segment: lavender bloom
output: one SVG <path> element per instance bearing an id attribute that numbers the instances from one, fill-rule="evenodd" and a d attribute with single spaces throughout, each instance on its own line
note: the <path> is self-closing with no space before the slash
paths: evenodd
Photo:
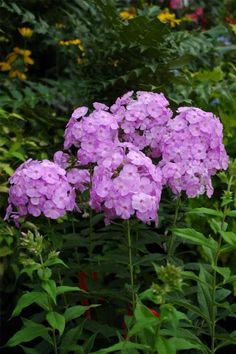
<path id="1" fill-rule="evenodd" d="M 114 218 L 128 219 L 133 215 L 144 222 L 157 221 L 157 214 L 163 185 L 168 185 L 175 194 L 185 191 L 188 197 L 194 197 L 204 193 L 211 197 L 213 190 L 211 178 L 218 170 L 226 169 L 228 165 L 228 158 L 223 143 L 223 128 L 220 120 L 210 113 L 194 107 L 180 107 L 177 111 L 177 116 L 173 119 L 173 113 L 169 107 L 169 103 L 163 94 L 142 91 L 138 91 L 135 95 L 132 90 L 121 97 L 110 107 L 98 102 L 93 103 L 94 110 L 88 115 L 88 107 L 78 107 L 72 114 L 65 131 L 64 149 L 69 150 L 72 146 L 77 156 L 71 159 L 70 154 L 58 150 L 54 155 L 54 163 L 47 160 L 39 161 L 28 160 L 18 168 L 10 180 L 9 205 L 7 209 L 6 218 L 12 217 L 16 223 L 20 216 L 32 215 L 36 217 L 43 213 L 46 217 L 55 219 L 76 208 L 75 199 L 75 191 L 83 192 L 90 187 L 89 205 L 98 212 L 104 212 L 107 222 Z M 160 157 L 160 162 L 156 166 L 152 158 Z"/>
<path id="2" fill-rule="evenodd" d="M 70 185 L 66 176 L 66 171 L 58 165 L 47 160 L 39 161 L 30 159 L 17 168 L 17 169 L 13 175 L 9 180 L 11 185 L 9 191 L 9 206 L 7 211 L 6 218 L 12 217 L 16 219 L 22 216 L 30 214 L 36 217 L 43 213 L 47 218 L 55 219 L 64 216 L 67 211 L 72 211 L 75 207 L 75 195 L 74 188 Z"/>
<path id="3" fill-rule="evenodd" d="M 180 107 L 177 112 L 179 113 L 175 118 L 169 122 L 168 127 L 162 138 L 161 147 L 162 160 L 159 165 L 162 169 L 164 183 L 168 185 L 176 195 L 184 190 L 189 197 L 194 197 L 206 192 L 209 198 L 213 193 L 213 189 L 211 181 L 211 177 L 219 170 L 228 168 L 228 157 L 223 144 L 223 127 L 219 119 L 211 113 L 192 107 Z"/>
<path id="4" fill-rule="evenodd" d="M 90 196 L 90 206 L 99 212 L 104 211 L 107 222 L 116 217 L 124 219 L 128 219 L 135 214 L 137 218 L 144 222 L 157 221 L 157 211 L 158 211 L 162 187 L 162 177 L 160 168 L 152 164 L 151 159 L 146 156 L 142 152 L 138 151 L 136 147 L 129 143 L 129 149 L 126 144 L 120 144 L 119 148 L 122 148 L 119 152 L 123 157 L 122 161 L 115 167 L 111 165 L 108 167 L 102 163 L 95 168 L 92 180 L 92 186 Z"/>
<path id="5" fill-rule="evenodd" d="M 79 115 L 74 113 L 68 123 L 65 132 L 65 137 L 64 148 L 68 149 L 72 146 L 78 147 L 77 154 L 78 163 L 85 165 L 91 163 L 95 163 L 111 154 L 115 147 L 118 136 L 118 125 L 115 116 L 107 111 L 108 107 L 99 103 L 95 103 L 94 105 L 96 109 L 89 115 L 85 116 L 86 112 L 85 107 L 78 108 L 75 110 L 81 112 Z"/>
<path id="6" fill-rule="evenodd" d="M 173 114 L 173 112 L 168 108 L 169 102 L 162 93 L 159 94 L 150 92 L 138 91 L 136 99 L 132 99 L 131 96 L 132 92 L 118 99 L 111 108 L 111 110 L 115 115 L 119 124 L 120 130 L 119 136 L 121 137 L 122 141 L 131 142 L 141 150 L 147 148 L 151 151 L 150 156 L 155 157 L 161 156 L 159 148 L 160 140 L 164 130 Z"/>

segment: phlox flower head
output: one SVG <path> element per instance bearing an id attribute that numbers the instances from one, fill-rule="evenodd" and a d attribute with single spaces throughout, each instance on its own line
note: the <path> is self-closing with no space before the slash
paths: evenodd
<path id="1" fill-rule="evenodd" d="M 90 114 L 86 116 L 88 109 L 84 107 L 77 108 L 73 113 L 65 130 L 65 135 L 64 148 L 67 149 L 74 145 L 77 149 L 77 158 L 79 163 L 85 165 L 91 163 L 96 163 L 101 159 L 110 155 L 111 151 L 113 151 L 115 147 L 118 134 L 118 125 L 115 116 L 108 111 L 108 107 L 100 103 L 96 102 L 94 105 L 95 110 Z"/>
<path id="2" fill-rule="evenodd" d="M 213 190 L 211 178 L 218 170 L 226 169 L 228 165 L 228 157 L 223 144 L 223 127 L 219 119 L 211 113 L 192 107 L 181 107 L 177 110 L 178 114 L 173 120 L 169 121 L 168 126 L 162 137 L 160 147 L 162 158 L 160 165 L 162 169 L 164 183 L 170 186 L 173 192 L 177 194 L 184 190 L 189 197 L 194 197 L 206 192 L 209 198 L 212 196 Z"/>
<path id="3" fill-rule="evenodd" d="M 8 206 L 6 218 L 10 216 L 14 219 L 30 214 L 36 217 L 42 214 L 51 219 L 56 219 L 65 215 L 67 211 L 72 211 L 75 207 L 75 195 L 74 188 L 70 185 L 66 176 L 66 171 L 57 164 L 47 160 L 39 161 L 30 159 L 21 165 L 9 179 L 10 184 L 9 193 Z"/>
<path id="4" fill-rule="evenodd" d="M 162 187 L 162 177 L 160 168 L 155 166 L 149 158 L 135 147 L 131 148 L 132 144 L 120 144 L 120 148 L 119 152 L 122 158 L 118 165 L 107 165 L 104 161 L 94 168 L 94 172 L 92 180 L 92 187 L 90 193 L 90 206 L 98 212 L 104 211 L 107 223 L 113 218 L 129 219 L 133 215 L 144 222 L 157 221 L 157 211 L 158 211 Z"/>
<path id="5" fill-rule="evenodd" d="M 134 99 L 133 92 L 129 92 L 122 97 L 117 99 L 115 103 L 111 108 L 111 110 L 116 117 L 119 125 L 121 140 L 125 142 L 131 142 L 141 150 L 148 148 L 151 152 L 151 156 L 156 157 L 160 155 L 159 146 L 159 142 L 165 128 L 173 114 L 169 107 L 169 102 L 162 93 L 159 94 L 150 92 L 138 91 Z"/>

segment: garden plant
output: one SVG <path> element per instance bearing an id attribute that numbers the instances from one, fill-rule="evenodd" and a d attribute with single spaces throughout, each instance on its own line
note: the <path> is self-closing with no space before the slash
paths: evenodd
<path id="1" fill-rule="evenodd" d="M 46 1 L 24 0 L 20 2 L 3 0 L 0 4 L 0 93 L 0 116 L 2 128 L 0 134 L 0 191 L 1 195 L 0 244 L 0 352 L 5 353 L 104 354 L 108 353 L 147 354 L 216 354 L 236 352 L 236 265 L 235 261 L 236 243 L 236 88 L 235 84 L 236 72 L 236 4 L 231 0 L 209 2 L 201 0 L 125 1 L 96 0 Z"/>

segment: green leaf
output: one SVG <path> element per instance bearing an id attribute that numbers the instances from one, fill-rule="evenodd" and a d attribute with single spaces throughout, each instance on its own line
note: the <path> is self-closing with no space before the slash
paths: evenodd
<path id="1" fill-rule="evenodd" d="M 228 297 L 232 292 L 231 290 L 223 288 L 219 288 L 221 289 L 217 289 L 215 295 L 215 301 L 218 303 L 220 303 Z"/>
<path id="2" fill-rule="evenodd" d="M 184 308 L 192 312 L 198 316 L 202 318 L 206 321 L 208 321 L 209 320 L 205 313 L 197 306 L 194 305 L 188 301 L 184 300 L 173 300 L 173 304 Z"/>
<path id="3" fill-rule="evenodd" d="M 161 321 L 158 318 L 153 316 L 153 318 L 148 320 L 140 320 L 136 323 L 134 325 L 129 331 L 128 333 L 128 337 L 130 338 L 136 334 L 140 333 L 141 332 L 145 329 L 146 329 L 150 330 L 153 334 L 154 336 L 154 326 Z"/>
<path id="4" fill-rule="evenodd" d="M 211 325 L 211 320 L 213 308 L 214 304 L 212 303 L 211 290 L 211 289 L 213 285 L 213 278 L 211 274 L 200 264 L 200 268 L 199 279 L 200 281 L 197 286 L 197 293 L 198 303 L 200 308 L 205 314 L 208 320 L 207 321 L 210 327 Z"/>
<path id="5" fill-rule="evenodd" d="M 150 351 L 150 347 L 145 345 L 135 343 L 127 341 L 123 341 L 123 342 L 118 343 L 108 348 L 105 348 L 95 352 L 90 353 L 93 354 L 102 354 L 113 353 L 117 351 L 135 349 L 146 350 L 147 353 L 149 349 Z M 168 353 L 170 354 L 170 352 Z"/>
<path id="6" fill-rule="evenodd" d="M 52 311 L 47 314 L 46 318 L 48 322 L 52 328 L 58 330 L 61 336 L 63 334 L 65 327 L 65 320 L 64 316 L 56 312 Z"/>
<path id="7" fill-rule="evenodd" d="M 8 153 L 13 156 L 18 158 L 20 160 L 24 162 L 25 160 L 25 156 L 19 151 L 12 151 Z"/>
<path id="8" fill-rule="evenodd" d="M 47 293 L 52 300 L 53 300 L 54 304 L 56 304 L 57 289 L 55 281 L 51 279 L 48 280 L 43 282 L 42 283 L 42 287 Z"/>
<path id="9" fill-rule="evenodd" d="M 194 272 L 190 271 L 182 271 L 181 273 L 184 279 L 188 279 L 197 281 L 198 283 L 199 279 L 198 277 Z"/>
<path id="10" fill-rule="evenodd" d="M 0 258 L 3 257 L 5 257 L 13 253 L 13 250 L 10 248 L 6 246 L 2 247 L 1 246 L 0 253 Z"/>
<path id="11" fill-rule="evenodd" d="M 221 229 L 220 233 L 223 238 L 225 242 L 232 246 L 236 247 L 236 234 L 234 232 L 230 231 L 222 231 Z"/>
<path id="12" fill-rule="evenodd" d="M 31 348 L 28 348 L 24 346 L 20 345 L 20 346 L 24 352 L 26 354 L 40 354 L 40 352 L 35 349 Z"/>
<path id="13" fill-rule="evenodd" d="M 160 336 L 158 336 L 155 344 L 155 348 L 158 353 L 163 354 L 176 354 L 176 348 L 175 348 L 173 343 L 169 340 L 171 339 L 167 339 Z"/>
<path id="14" fill-rule="evenodd" d="M 213 265 L 212 264 L 212 268 L 224 278 L 224 280 L 223 284 L 225 284 L 225 282 L 227 282 L 230 278 L 231 272 L 230 268 L 226 267 L 221 267 Z"/>
<path id="15" fill-rule="evenodd" d="M 96 337 L 99 332 L 94 333 L 91 337 L 90 335 L 90 337 L 85 343 L 83 347 L 83 349 L 84 349 L 82 353 L 90 353 L 94 345 L 94 340 L 95 342 Z"/>
<path id="16" fill-rule="evenodd" d="M 208 208 L 200 207 L 201 208 L 197 208 L 190 210 L 192 211 L 188 211 L 187 214 L 204 215 L 209 215 L 214 216 L 223 217 L 223 215 L 222 211 L 220 211 Z"/>
<path id="17" fill-rule="evenodd" d="M 227 216 L 234 217 L 236 217 L 236 210 L 231 210 L 227 212 Z"/>
<path id="18" fill-rule="evenodd" d="M 12 314 L 13 317 L 19 315 L 23 309 L 29 306 L 34 303 L 40 303 L 40 301 L 45 301 L 45 293 L 37 291 L 38 292 L 34 291 L 35 292 L 30 292 L 23 294 L 19 300 Z"/>
<path id="19" fill-rule="evenodd" d="M 72 352 L 78 354 L 84 354 L 85 352 L 83 347 L 77 344 L 73 344 L 69 343 L 66 347 L 67 348 L 61 347 L 62 348 L 60 352 L 60 354 L 67 354 Z"/>
<path id="20" fill-rule="evenodd" d="M 192 243 L 197 245 L 204 246 L 214 249 L 215 248 L 213 244 L 209 242 L 209 238 L 208 240 L 202 233 L 196 231 L 196 230 L 189 228 L 184 228 L 182 229 L 174 229 L 172 230 L 175 235 L 183 239 L 191 242 Z"/>
<path id="21" fill-rule="evenodd" d="M 52 258 L 48 259 L 48 260 L 44 262 L 44 266 L 49 267 L 47 266 L 58 265 L 62 265 L 67 268 L 69 267 L 60 259 L 58 258 Z"/>
<path id="22" fill-rule="evenodd" d="M 13 2 L 11 5 L 15 12 L 16 13 L 19 15 L 23 14 L 22 13 L 22 10 L 20 8 L 17 4 Z"/>
<path id="23" fill-rule="evenodd" d="M 217 346 L 216 350 L 232 344 L 236 345 L 236 331 L 234 331 L 229 334 L 228 333 L 224 333 L 216 334 L 216 338 L 219 340 L 221 340 L 220 344 Z"/>
<path id="24" fill-rule="evenodd" d="M 10 177 L 12 175 L 14 171 L 11 166 L 7 164 L 3 164 L 2 166 L 2 170 L 5 171 Z"/>
<path id="25" fill-rule="evenodd" d="M 70 346 L 75 345 L 77 345 L 78 340 L 81 338 L 82 331 L 83 329 L 83 325 L 85 322 L 78 326 L 74 327 L 66 332 L 67 333 L 64 333 L 61 340 L 60 351 L 64 354 L 64 352 L 67 354 Z M 84 353 L 84 351 L 81 352 Z"/>
<path id="26" fill-rule="evenodd" d="M 56 289 L 56 296 L 69 292 L 79 291 L 84 292 L 86 292 L 78 287 L 71 286 L 67 286 L 61 285 L 63 286 L 58 286 Z"/>
<path id="27" fill-rule="evenodd" d="M 101 305 L 94 305 L 96 304 L 88 306 L 84 306 L 76 305 L 78 306 L 73 306 L 69 308 L 65 311 L 64 316 L 66 322 L 74 319 L 79 317 L 85 313 L 85 312 L 91 308 L 97 307 Z"/>
<path id="28" fill-rule="evenodd" d="M 158 319 L 147 307 L 142 304 L 140 300 L 137 300 L 136 306 L 135 308 L 134 315 L 137 321 L 138 322 L 143 320 L 147 321 L 155 319 L 158 321 Z"/>
<path id="29" fill-rule="evenodd" d="M 170 338 L 169 341 L 177 351 L 181 350 L 198 349 L 202 351 L 205 351 L 205 348 L 201 346 L 201 344 L 192 343 L 192 342 L 183 338 L 179 338 L 173 337 L 174 338 Z"/>
<path id="30" fill-rule="evenodd" d="M 48 334 L 48 328 L 40 324 L 37 324 L 29 320 L 29 324 L 17 332 L 14 336 L 10 338 L 6 345 L 10 347 L 13 347 L 25 342 L 29 342 L 34 339 L 40 337 L 41 337 L 50 342 L 51 342 L 51 340 Z"/>

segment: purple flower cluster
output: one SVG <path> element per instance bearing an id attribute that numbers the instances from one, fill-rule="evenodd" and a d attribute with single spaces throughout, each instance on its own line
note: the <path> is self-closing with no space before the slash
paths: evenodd
<path id="1" fill-rule="evenodd" d="M 159 94 L 150 92 L 138 91 L 136 99 L 131 98 L 133 92 L 129 92 L 121 98 L 118 98 L 114 105 L 110 108 L 116 117 L 121 131 L 119 136 L 121 136 L 123 141 L 131 142 L 141 150 L 149 148 L 152 157 L 158 157 L 160 154 L 159 146 L 163 131 L 174 113 L 168 108 L 169 103 L 163 94 Z"/>
<path id="2" fill-rule="evenodd" d="M 98 102 L 93 103 L 94 110 L 88 114 L 88 107 L 78 107 L 72 114 L 65 131 L 64 147 L 67 152 L 57 151 L 54 156 L 54 163 L 46 160 L 41 162 L 29 160 L 17 169 L 15 173 L 10 179 L 10 189 L 8 215 L 15 217 L 31 214 L 38 217 L 42 212 L 46 217 L 54 219 L 64 215 L 68 211 L 75 208 L 75 191 L 82 192 L 90 188 L 90 206 L 98 212 L 104 212 L 107 221 L 117 217 L 128 220 L 132 215 L 145 222 L 156 220 L 163 186 L 168 185 L 174 193 L 178 194 L 184 191 L 189 198 L 205 193 L 210 197 L 213 192 L 211 177 L 219 170 L 227 168 L 228 158 L 223 143 L 223 127 L 219 120 L 213 114 L 194 107 L 180 107 L 175 118 L 164 95 L 150 92 L 138 91 L 135 96 L 131 91 L 121 97 L 110 107 Z M 71 151 L 76 151 L 76 156 L 72 156 Z"/>
<path id="3" fill-rule="evenodd" d="M 21 216 L 25 216 L 30 214 L 36 217 L 43 213 L 47 218 L 55 219 L 65 215 L 66 211 L 72 211 L 75 207 L 75 192 L 72 186 L 68 182 L 66 175 L 66 171 L 56 164 L 47 160 L 39 161 L 35 161 L 30 159 L 21 165 L 10 179 L 9 202 L 7 213 L 7 217 L 11 216 L 15 219 Z"/>
<path id="4" fill-rule="evenodd" d="M 162 137 L 160 147 L 162 158 L 160 165 L 162 170 L 164 183 L 168 185 L 176 195 L 184 190 L 189 197 L 194 197 L 206 192 L 210 198 L 213 191 L 211 180 L 211 176 L 215 174 L 217 170 L 226 169 L 228 165 L 228 157 L 222 142 L 223 136 L 223 127 L 219 120 L 211 113 L 205 112 L 200 109 L 192 107 L 180 107 L 177 111 L 179 114 L 172 120 L 170 120 Z"/>
<path id="5" fill-rule="evenodd" d="M 78 148 L 77 157 L 79 163 L 85 165 L 91 163 L 95 163 L 107 156 L 109 156 L 116 145 L 118 130 L 118 125 L 115 116 L 108 112 L 108 107 L 102 104 L 96 103 L 94 105 L 95 109 L 92 113 L 86 116 L 88 110 L 87 107 L 82 107 L 78 108 L 73 112 L 72 116 L 67 125 L 65 132 L 65 137 L 64 148 L 67 149 L 73 145 Z"/>
<path id="6" fill-rule="evenodd" d="M 160 200 L 162 187 L 162 177 L 160 168 L 154 165 L 148 157 L 131 144 L 122 144 L 116 154 L 116 161 L 110 164 L 105 159 L 102 163 L 95 167 L 92 182 L 92 187 L 90 193 L 90 206 L 98 212 L 103 211 L 105 214 L 107 223 L 114 217 L 119 217 L 123 219 L 128 219 L 135 214 L 137 218 L 145 222 L 153 220 L 157 221 L 157 212 Z"/>
<path id="7" fill-rule="evenodd" d="M 182 107 L 178 109 L 176 118 L 172 119 L 173 113 L 169 107 L 169 102 L 162 93 L 158 94 L 150 92 L 138 91 L 135 97 L 132 91 L 120 97 L 116 101 L 110 108 L 102 104 L 94 104 L 95 110 L 87 117 L 81 118 L 81 111 L 86 112 L 84 107 L 77 109 L 73 115 L 67 127 L 65 137 L 65 148 L 73 144 L 79 148 L 77 156 L 79 161 L 84 164 L 92 162 L 97 164 L 96 173 L 105 173 L 104 168 L 110 170 L 114 165 L 122 164 L 122 155 L 119 151 L 118 147 L 120 143 L 131 143 L 137 149 L 143 152 L 152 158 L 158 157 L 162 160 L 158 163 L 163 175 L 163 184 L 169 186 L 176 195 L 184 190 L 190 198 L 205 193 L 210 197 L 213 192 L 211 177 L 219 170 L 227 168 L 228 158 L 223 143 L 222 123 L 212 114 L 193 107 Z M 79 127 L 80 134 L 78 135 L 76 127 Z"/>

